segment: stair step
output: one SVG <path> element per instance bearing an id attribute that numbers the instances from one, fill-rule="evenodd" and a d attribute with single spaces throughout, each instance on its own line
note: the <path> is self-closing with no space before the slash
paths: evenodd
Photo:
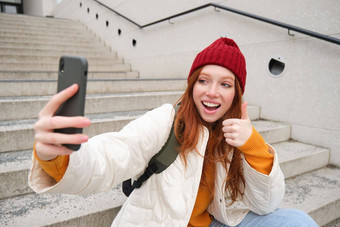
<path id="1" fill-rule="evenodd" d="M 26 38 L 35 39 L 54 40 L 58 40 L 67 42 L 68 41 L 87 41 L 89 42 L 96 38 L 95 37 L 92 33 L 88 34 L 84 33 L 85 34 L 77 33 L 60 33 L 62 32 L 56 33 L 50 33 L 46 32 L 45 34 L 43 33 L 27 33 L 7 32 L 0 32 L 0 37 L 8 37 L 19 38 L 23 39 Z"/>
<path id="2" fill-rule="evenodd" d="M 108 192 L 81 196 L 61 194 L 44 194 L 40 195 L 36 194 L 31 194 L 0 200 L 0 226 L 45 226 L 49 225 L 72 226 L 111 226 L 113 219 L 119 211 L 126 198 L 121 191 L 121 187 L 119 184 L 117 187 Z"/>
<path id="3" fill-rule="evenodd" d="M 0 15 L 0 28 L 5 30 L 6 29 L 19 30 L 24 29 L 29 30 L 34 29 L 38 30 L 40 27 L 40 30 L 45 30 L 54 29 L 55 27 L 65 29 L 76 30 L 78 29 L 83 31 L 84 27 L 83 23 L 79 22 L 79 21 L 60 18 L 59 19 L 55 18 L 51 20 L 47 18 L 42 18 L 48 20 L 44 20 L 44 23 L 37 23 L 33 21 L 25 20 L 16 20 L 15 18 L 11 18 L 7 19 L 2 17 L 2 15 Z M 53 23 L 48 23 L 51 22 Z"/>
<path id="4" fill-rule="evenodd" d="M 250 105 L 248 103 L 247 110 L 249 118 L 251 121 L 255 121 L 260 119 L 260 108 L 261 107 L 257 106 Z"/>
<path id="5" fill-rule="evenodd" d="M 34 132 L 33 128 L 36 121 L 36 119 L 30 119 L 26 120 L 6 121 L 0 121 L 0 153 L 4 152 L 31 149 L 33 144 L 34 136 Z M 145 110 L 139 110 L 131 112 L 121 112 L 107 113 L 91 115 L 86 115 L 91 121 L 91 127 L 84 129 L 84 133 L 91 137 L 98 134 L 113 131 L 117 131 L 124 127 L 127 123 L 145 113 Z M 20 140 L 16 139 L 20 137 Z"/>
<path id="6" fill-rule="evenodd" d="M 25 35 L 19 36 L 6 36 L 0 35 L 0 40 L 6 42 L 28 42 L 26 41 L 31 40 L 30 42 L 34 43 L 38 43 L 53 44 L 59 44 L 76 45 L 74 46 L 80 45 L 97 46 L 99 41 L 98 39 L 98 41 L 94 38 L 91 39 L 84 36 L 83 38 L 72 39 L 72 37 L 62 37 L 58 38 L 52 37 L 44 37 L 44 36 L 32 38 L 31 36 L 23 36 Z"/>
<path id="7" fill-rule="evenodd" d="M 281 169 L 283 171 L 285 178 L 287 178 L 301 174 L 310 171 L 321 168 L 328 165 L 329 159 L 329 149 L 325 148 L 302 143 L 295 141 L 286 141 L 278 143 L 272 145 L 275 149 L 277 151 Z"/>
<path id="8" fill-rule="evenodd" d="M 87 31 L 85 27 L 79 23 L 75 21 L 72 21 L 75 23 L 61 23 L 53 25 L 44 25 L 46 26 L 40 25 L 41 26 L 23 24 L 21 23 L 13 23 L 1 24 L 0 22 L 0 28 L 1 32 L 22 33 L 20 34 L 27 33 L 42 33 L 42 31 L 45 31 L 49 33 L 67 33 L 84 34 L 84 31 Z"/>
<path id="9" fill-rule="evenodd" d="M 0 30 L 0 35 L 3 36 L 31 36 L 32 38 L 39 37 L 44 37 L 44 36 L 60 38 L 61 37 L 67 37 L 82 38 L 86 35 L 83 30 L 78 30 L 80 29 L 74 30 L 73 30 L 69 28 L 66 30 L 46 30 L 41 30 L 36 29 L 36 30 L 27 29 L 23 30 L 17 29 L 6 29 Z"/>
<path id="10" fill-rule="evenodd" d="M 340 217 L 338 218 L 335 220 L 334 220 L 327 224 L 322 227 L 340 227 Z"/>
<path id="11" fill-rule="evenodd" d="M 81 22 L 74 20 L 60 18 L 34 17 L 27 17 L 27 19 L 21 20 L 23 19 L 13 18 L 5 18 L 0 15 L 0 22 L 3 26 L 12 27 L 16 28 L 16 27 L 20 28 L 24 27 L 29 28 L 37 28 L 48 29 L 56 27 L 57 28 L 65 28 L 70 27 L 76 30 L 84 26 Z M 37 18 L 40 20 L 31 20 L 34 19 Z"/>
<path id="12" fill-rule="evenodd" d="M 53 64 L 52 63 L 48 64 L 43 64 L 39 62 L 35 63 L 0 63 L 0 71 L 57 71 L 58 67 L 59 61 L 57 61 Z M 95 65 L 89 65 L 89 71 L 130 71 L 132 67 L 128 64 L 104 65 L 97 64 Z"/>
<path id="13" fill-rule="evenodd" d="M 158 91 L 171 91 L 180 90 L 184 91 L 186 84 L 186 79 L 89 79 L 87 85 L 87 94 L 110 93 L 121 93 L 135 92 Z M 54 95 L 57 90 L 57 80 L 0 80 L 0 97 L 17 96 L 39 96 Z"/>
<path id="14" fill-rule="evenodd" d="M 256 130 L 259 131 L 266 142 L 272 144 L 285 141 L 289 139 L 290 137 L 290 125 L 289 125 L 285 123 L 271 121 L 261 120 L 259 121 L 252 121 L 252 123 Z"/>
<path id="15" fill-rule="evenodd" d="M 18 40 L 16 41 L 12 40 L 8 41 L 0 40 L 0 47 L 3 51 L 7 48 L 11 48 L 16 49 L 14 48 L 25 49 L 51 50 L 62 51 L 100 51 L 109 52 L 112 54 L 116 55 L 115 52 L 110 51 L 110 47 L 104 47 L 104 45 L 91 45 L 78 43 L 76 44 L 63 43 L 59 42 L 59 44 L 54 42 L 46 43 L 37 42 L 34 40 Z"/>
<path id="16" fill-rule="evenodd" d="M 57 70 L 53 70 L 53 71 L 6 71 L 0 71 L 0 80 L 24 80 L 29 78 L 29 79 L 33 80 L 50 79 L 54 80 L 58 77 Z M 136 71 L 128 71 L 124 70 L 126 71 L 119 71 L 97 72 L 88 72 L 88 79 L 115 79 L 134 78 L 138 78 L 140 74 Z"/>
<path id="17" fill-rule="evenodd" d="M 284 200 L 281 206 L 283 208 L 294 208 L 303 210 L 309 214 L 317 223 L 318 225 L 322 226 L 340 217 L 340 177 L 340 168 L 326 167 L 321 169 L 291 178 L 286 181 L 286 191 Z"/>
<path id="18" fill-rule="evenodd" d="M 77 24 L 81 24 L 80 23 L 69 19 L 57 18 L 40 17 L 24 15 L 22 14 L 16 14 L 12 15 L 10 14 L 0 13 L 0 23 L 8 24 L 14 26 L 19 24 L 23 24 L 29 26 L 45 26 L 43 25 L 50 26 L 60 26 L 61 24 L 65 26 L 67 25 L 74 26 Z"/>
<path id="19" fill-rule="evenodd" d="M 0 185 L 0 199 L 24 194 L 32 193 L 32 191 L 29 187 L 27 182 L 27 178 L 32 158 L 32 150 L 25 150 L 23 151 L 10 152 L 4 153 L 0 153 L 0 182 L 2 182 Z"/>
<path id="20" fill-rule="evenodd" d="M 6 47 L 1 49 L 0 55 L 0 59 L 3 63 L 7 62 L 11 62 L 16 59 L 21 60 L 27 60 L 27 58 L 37 58 L 37 60 L 45 60 L 41 57 L 59 57 L 64 54 L 73 55 L 82 55 L 89 58 L 95 58 L 106 59 L 108 58 L 113 59 L 117 58 L 117 52 L 112 52 L 100 50 L 89 50 L 87 49 L 83 50 L 75 49 L 71 50 L 65 47 L 64 50 L 58 48 L 54 49 L 32 48 L 11 48 Z"/>
<path id="21" fill-rule="evenodd" d="M 73 29 L 77 32 L 80 28 L 84 28 L 84 27 L 80 22 L 69 20 L 61 20 L 63 19 L 57 20 L 48 20 L 37 22 L 38 21 L 26 20 L 28 21 L 22 20 L 17 20 L 13 19 L 5 20 L 0 15 L 0 24 L 4 24 L 8 27 L 18 28 L 19 31 L 21 27 L 25 27 L 29 29 L 36 29 L 40 28 L 44 30 L 46 29 L 49 30 L 58 29 L 58 27 L 61 31 L 65 28 L 67 32 L 68 30 L 69 29 Z M 42 18 L 45 19 L 47 18 Z"/>
<path id="22" fill-rule="evenodd" d="M 25 53 L 22 55 L 6 55 L 0 54 L 0 61 L 2 65 L 10 64 L 8 65 L 16 64 L 27 65 L 40 64 L 38 65 L 45 64 L 51 64 L 55 65 L 55 63 L 59 63 L 60 57 L 64 55 L 82 56 L 86 58 L 88 62 L 89 66 L 104 65 L 110 66 L 116 64 L 124 64 L 123 58 L 117 58 L 109 53 L 88 53 L 80 51 L 72 51 L 74 52 L 68 51 L 63 52 L 59 51 L 52 55 L 48 55 L 48 52 L 44 53 L 33 53 L 30 55 L 25 55 Z"/>
<path id="23" fill-rule="evenodd" d="M 164 103 L 175 103 L 180 97 L 183 92 L 181 91 L 164 91 L 160 92 L 153 92 L 131 93 L 94 94 L 90 94 L 86 96 L 85 113 L 88 114 L 121 111 L 129 111 L 154 108 Z M 39 112 L 45 105 L 50 98 L 50 96 L 37 96 L 31 97 L 28 96 L 24 97 L 8 97 L 0 98 L 0 109 L 4 110 L 0 114 L 0 121 L 7 120 L 29 119 L 37 117 Z"/>

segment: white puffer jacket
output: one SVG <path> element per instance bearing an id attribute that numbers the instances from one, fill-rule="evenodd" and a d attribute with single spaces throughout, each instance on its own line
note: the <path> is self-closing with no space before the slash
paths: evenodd
<path id="1" fill-rule="evenodd" d="M 142 174 L 152 156 L 159 151 L 168 138 L 174 116 L 174 111 L 172 105 L 166 104 L 147 113 L 141 117 L 131 122 L 120 131 L 98 135 L 90 139 L 87 143 L 83 144 L 78 152 L 74 152 L 70 157 L 69 165 L 65 174 L 61 181 L 53 186 L 51 179 L 43 174 L 38 162 L 34 159 L 29 177 L 29 183 L 32 189 L 38 193 L 59 193 L 82 194 L 106 191 L 127 179 Z M 145 182 L 140 189 L 134 190 L 123 206 L 111 226 L 187 226 L 193 209 L 201 177 L 203 162 L 203 158 L 195 152 L 191 152 L 187 158 L 187 167 L 185 167 L 179 156 L 171 166 L 162 173 L 154 175 Z M 244 174 L 246 182 L 245 192 L 242 202 L 243 208 L 233 206 L 226 209 L 226 203 L 223 194 L 220 190 L 226 176 L 226 172 L 222 165 L 217 164 L 217 175 L 214 198 L 208 210 L 216 219 L 231 226 L 236 225 L 242 220 L 249 210 L 259 214 L 266 214 L 275 210 L 282 201 L 284 194 L 284 178 L 275 155 L 273 167 L 269 176 L 262 174 L 251 168 L 247 162 L 243 160 Z M 209 135 L 208 130 L 204 127 L 197 146 L 199 153 L 204 156 Z"/>

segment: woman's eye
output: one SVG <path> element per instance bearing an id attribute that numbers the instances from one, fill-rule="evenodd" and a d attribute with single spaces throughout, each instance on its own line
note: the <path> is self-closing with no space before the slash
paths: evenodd
<path id="1" fill-rule="evenodd" d="M 231 85 L 227 83 L 222 83 L 223 88 L 224 87 L 228 87 L 227 88 L 231 87 Z"/>
<path id="2" fill-rule="evenodd" d="M 203 84 L 206 83 L 206 80 L 202 79 L 199 79 L 198 82 Z"/>

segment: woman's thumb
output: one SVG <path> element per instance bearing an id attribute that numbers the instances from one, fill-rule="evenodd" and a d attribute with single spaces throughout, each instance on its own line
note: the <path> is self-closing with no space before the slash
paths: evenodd
<path id="1" fill-rule="evenodd" d="M 241 114 L 241 119 L 249 119 L 247 108 L 248 103 L 246 102 L 244 102 L 241 107 L 242 115 Z"/>

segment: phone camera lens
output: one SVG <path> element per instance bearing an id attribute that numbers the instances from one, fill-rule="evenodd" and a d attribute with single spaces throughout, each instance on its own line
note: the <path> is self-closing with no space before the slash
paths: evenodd
<path id="1" fill-rule="evenodd" d="M 60 59 L 59 68 L 59 73 L 61 76 L 64 72 L 64 67 L 65 67 L 64 63 L 64 59 Z"/>

